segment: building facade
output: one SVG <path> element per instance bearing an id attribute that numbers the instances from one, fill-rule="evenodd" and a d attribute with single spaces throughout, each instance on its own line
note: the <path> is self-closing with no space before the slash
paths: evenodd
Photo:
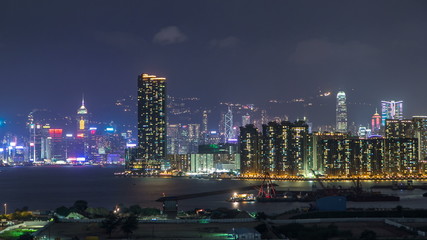
<path id="1" fill-rule="evenodd" d="M 382 121 L 382 126 L 385 126 L 387 118 L 388 119 L 393 119 L 402 120 L 403 118 L 403 101 L 381 101 L 381 109 L 382 115 L 381 113 Z"/>
<path id="2" fill-rule="evenodd" d="M 166 78 L 156 76 L 145 73 L 138 76 L 138 149 L 137 158 L 142 161 L 153 160 L 160 160 L 165 159 L 167 146 L 166 145 L 167 130 L 166 121 Z"/>
<path id="3" fill-rule="evenodd" d="M 347 111 L 346 96 L 345 92 L 341 91 L 337 93 L 336 113 L 336 131 L 339 132 L 346 132 L 348 131 L 347 124 Z"/>

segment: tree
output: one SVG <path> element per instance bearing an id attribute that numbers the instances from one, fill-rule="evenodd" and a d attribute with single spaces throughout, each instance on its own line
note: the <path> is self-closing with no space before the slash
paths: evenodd
<path id="1" fill-rule="evenodd" d="M 75 202 L 72 207 L 73 208 L 79 212 L 83 212 L 88 208 L 88 204 L 87 201 L 83 200 L 79 200 L 75 201 Z"/>
<path id="2" fill-rule="evenodd" d="M 141 214 L 143 216 L 151 216 L 160 214 L 160 210 L 155 208 L 142 208 L 141 211 L 140 215 Z"/>
<path id="3" fill-rule="evenodd" d="M 110 238 L 112 233 L 120 224 L 121 220 L 117 215 L 113 214 L 109 214 L 104 221 L 101 222 L 101 228 L 103 228 L 105 229 L 107 234 L 108 234 Z"/>
<path id="4" fill-rule="evenodd" d="M 90 207 L 85 210 L 86 214 L 87 213 L 92 217 L 96 218 L 103 217 L 101 218 L 108 216 L 110 212 L 108 212 L 110 211 L 104 208 L 90 208 Z"/>
<path id="5" fill-rule="evenodd" d="M 70 209 L 64 206 L 62 206 L 60 207 L 55 210 L 56 214 L 60 215 L 65 217 L 66 216 L 70 213 Z"/>
<path id="6" fill-rule="evenodd" d="M 131 214 L 136 215 L 140 215 L 142 212 L 142 208 L 138 205 L 133 205 L 129 207 L 128 210 Z"/>
<path id="7" fill-rule="evenodd" d="M 138 221 L 136 216 L 132 215 L 126 218 L 125 218 L 122 224 L 121 229 L 127 236 L 128 238 L 138 227 Z"/>

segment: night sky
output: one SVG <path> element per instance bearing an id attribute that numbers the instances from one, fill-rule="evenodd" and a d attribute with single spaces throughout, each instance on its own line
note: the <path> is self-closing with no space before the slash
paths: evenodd
<path id="1" fill-rule="evenodd" d="M 0 117 L 29 112 L 34 108 L 47 108 L 63 113 L 74 113 L 79 106 L 82 93 L 84 93 L 89 111 L 101 114 L 112 106 L 116 99 L 136 93 L 136 77 L 142 71 L 168 77 L 168 94 L 179 97 L 190 96 L 202 97 L 206 102 L 216 102 L 222 99 L 242 103 L 258 103 L 269 99 L 303 97 L 313 94 L 318 90 L 347 91 L 349 101 L 362 101 L 379 105 L 380 100 L 405 100 L 405 116 L 427 114 L 427 1 L 258 1 L 202 1 L 198 0 L 172 1 L 31 1 L 1 0 L 0 5 L 0 97 L 1 103 Z"/>

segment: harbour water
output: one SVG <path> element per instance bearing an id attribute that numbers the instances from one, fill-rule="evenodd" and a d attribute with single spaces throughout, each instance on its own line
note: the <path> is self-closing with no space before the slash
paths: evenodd
<path id="1" fill-rule="evenodd" d="M 14 167 L 0 168 L 0 204 L 7 203 L 9 209 L 12 210 L 26 206 L 33 210 L 41 210 L 54 209 L 60 206 L 70 206 L 77 200 L 85 200 L 93 207 L 104 207 L 111 210 L 116 204 L 121 203 L 127 205 L 138 204 L 144 207 L 152 207 L 161 208 L 161 204 L 154 201 L 164 195 L 170 196 L 228 189 L 260 184 L 260 181 L 218 180 L 206 180 L 200 179 L 156 177 L 117 177 L 112 174 L 123 169 L 119 167 L 109 166 L 105 167 L 91 166 L 44 166 L 42 167 Z M 249 211 L 262 211 L 268 213 L 277 213 L 296 208 L 307 207 L 308 203 L 297 202 L 293 203 L 286 202 L 276 203 L 235 203 L 224 201 L 231 196 L 228 194 L 210 196 L 183 200 L 179 202 L 179 210 L 190 210 L 196 208 L 206 208 L 213 209 L 221 207 L 230 208 L 236 208 Z M 404 190 L 394 191 L 390 189 L 379 189 L 377 190 L 387 194 L 397 195 L 402 199 L 398 202 L 365 202 L 359 203 L 349 202 L 347 207 L 364 208 L 393 208 L 399 205 L 412 208 L 427 208 L 427 199 L 421 196 L 427 190 Z M 279 190 L 285 190 L 306 191 L 311 189 L 314 183 L 306 181 L 294 182 L 276 181 Z M 362 183 L 362 188 L 368 188 L 374 185 L 390 185 L 392 182 L 384 182 L 376 183 L 372 181 Z M 349 187 L 354 184 L 350 181 L 328 183 L 336 186 Z M 427 182 L 414 182 L 414 184 L 427 184 Z"/>

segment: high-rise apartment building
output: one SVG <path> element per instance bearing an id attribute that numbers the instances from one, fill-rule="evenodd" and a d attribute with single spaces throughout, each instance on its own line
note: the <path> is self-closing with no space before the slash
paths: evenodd
<path id="1" fill-rule="evenodd" d="M 337 93 L 336 113 L 336 131 L 339 132 L 347 132 L 347 113 L 346 96 L 345 92 L 341 91 Z"/>
<path id="2" fill-rule="evenodd" d="M 250 124 L 240 128 L 240 134 L 239 138 L 241 161 L 241 165 L 240 170 L 243 175 L 249 175 L 262 174 L 264 170 L 262 169 L 260 152 L 261 148 L 261 137 L 257 128 L 254 125 Z"/>
<path id="3" fill-rule="evenodd" d="M 166 122 L 166 78 L 144 73 L 138 76 L 138 151 L 137 158 L 144 161 L 151 160 L 161 160 L 165 159 L 166 153 L 166 133 L 167 129 Z"/>
<path id="4" fill-rule="evenodd" d="M 414 133 L 414 137 L 418 139 L 418 149 L 419 155 L 418 157 L 419 161 L 425 162 L 427 159 L 427 116 L 414 116 L 412 120 L 413 121 Z"/>
<path id="5" fill-rule="evenodd" d="M 412 120 L 405 120 L 387 119 L 386 121 L 385 132 L 385 136 L 387 139 L 406 138 L 413 138 L 414 136 L 414 125 Z"/>
<path id="6" fill-rule="evenodd" d="M 385 126 L 387 118 L 388 119 L 393 119 L 402 120 L 403 118 L 403 101 L 381 101 L 382 113 L 382 126 Z"/>
<path id="7" fill-rule="evenodd" d="M 263 126 L 262 149 L 263 166 L 264 170 L 276 175 L 295 175 L 304 173 L 307 159 L 308 131 L 308 126 L 305 122 L 301 121 L 293 123 L 286 121 L 280 122 L 282 123 L 271 122 Z"/>

